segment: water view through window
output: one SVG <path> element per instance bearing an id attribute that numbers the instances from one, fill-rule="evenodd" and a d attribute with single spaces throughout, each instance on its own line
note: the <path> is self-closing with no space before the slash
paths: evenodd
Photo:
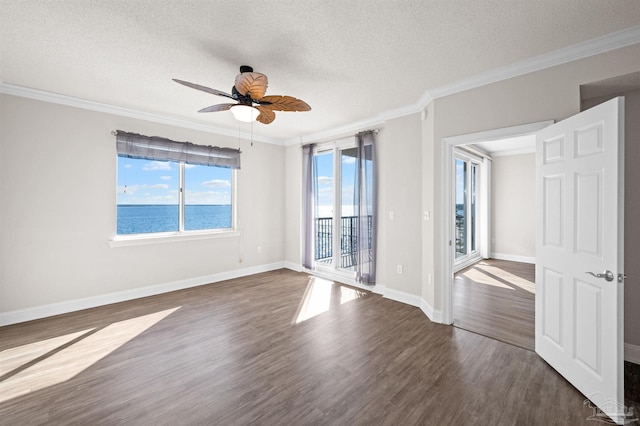
<path id="1" fill-rule="evenodd" d="M 232 207 L 231 202 L 232 170 L 226 168 L 127 158 L 118 156 L 117 214 L 117 235 L 175 232 L 181 231 L 180 196 L 182 175 L 182 184 L 184 212 L 182 230 L 187 231 L 222 229 L 232 228 Z"/>

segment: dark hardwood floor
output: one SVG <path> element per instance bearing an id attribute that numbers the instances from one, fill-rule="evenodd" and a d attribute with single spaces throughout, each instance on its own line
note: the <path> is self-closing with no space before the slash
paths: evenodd
<path id="1" fill-rule="evenodd" d="M 494 259 L 486 259 L 462 270 L 455 274 L 454 287 L 454 323 L 457 327 L 533 351 L 535 350 L 535 265 Z M 625 392 L 625 406 L 633 408 L 635 413 L 640 413 L 640 366 L 626 361 L 624 370 Z"/>
<path id="2" fill-rule="evenodd" d="M 0 425 L 239 425 L 320 425 L 436 425 L 459 424 L 506 425 L 581 425 L 594 412 L 584 403 L 585 397 L 531 351 L 450 326 L 432 323 L 419 309 L 372 294 L 286 270 L 282 270 L 0 328 Z"/>
<path id="3" fill-rule="evenodd" d="M 531 350 L 535 350 L 535 265 L 524 263 L 492 259 L 486 259 L 464 269 L 455 274 L 453 295 L 454 305 L 454 325 L 495 339 Z"/>

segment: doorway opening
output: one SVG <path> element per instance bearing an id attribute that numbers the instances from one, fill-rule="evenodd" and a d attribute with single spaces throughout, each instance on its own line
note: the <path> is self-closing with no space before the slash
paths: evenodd
<path id="1" fill-rule="evenodd" d="M 535 198 L 535 132 L 551 124 L 549 121 L 444 139 L 445 170 L 443 175 L 445 208 L 443 229 L 447 230 L 445 254 L 442 267 L 446 277 L 443 295 L 443 319 L 453 325 L 528 349 L 534 350 L 535 315 L 535 278 L 535 208 L 523 215 L 518 209 L 522 207 L 523 197 L 533 206 Z M 517 179 L 523 170 L 519 162 L 527 162 L 529 177 Z M 513 232 L 527 234 L 514 239 Z M 510 195 L 506 187 L 512 186 Z M 528 240 L 522 248 L 523 240 Z"/>

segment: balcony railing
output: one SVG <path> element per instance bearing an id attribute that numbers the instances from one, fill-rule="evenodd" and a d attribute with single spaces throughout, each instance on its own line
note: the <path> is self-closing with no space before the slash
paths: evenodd
<path id="1" fill-rule="evenodd" d="M 359 218 L 355 216 L 340 217 L 340 227 L 339 231 L 340 239 L 340 268 L 350 268 L 357 264 L 357 246 L 359 227 Z M 322 263 L 330 263 L 333 257 L 333 218 L 329 217 L 316 218 L 315 260 Z M 367 215 L 367 240 L 368 258 L 371 259 L 372 236 L 372 217 Z"/>
<path id="2" fill-rule="evenodd" d="M 456 258 L 460 257 L 465 255 L 467 251 L 466 232 L 465 227 L 466 227 L 464 215 L 456 214 L 456 221 L 455 244 Z"/>

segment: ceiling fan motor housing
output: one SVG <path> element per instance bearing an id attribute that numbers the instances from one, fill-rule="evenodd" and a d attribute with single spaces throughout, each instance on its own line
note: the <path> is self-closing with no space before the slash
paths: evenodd
<path id="1" fill-rule="evenodd" d="M 234 85 L 232 88 L 232 94 L 233 98 L 237 100 L 240 105 L 246 105 L 251 106 L 253 105 L 253 101 L 250 95 L 244 95 L 239 92 L 238 91 Z"/>

